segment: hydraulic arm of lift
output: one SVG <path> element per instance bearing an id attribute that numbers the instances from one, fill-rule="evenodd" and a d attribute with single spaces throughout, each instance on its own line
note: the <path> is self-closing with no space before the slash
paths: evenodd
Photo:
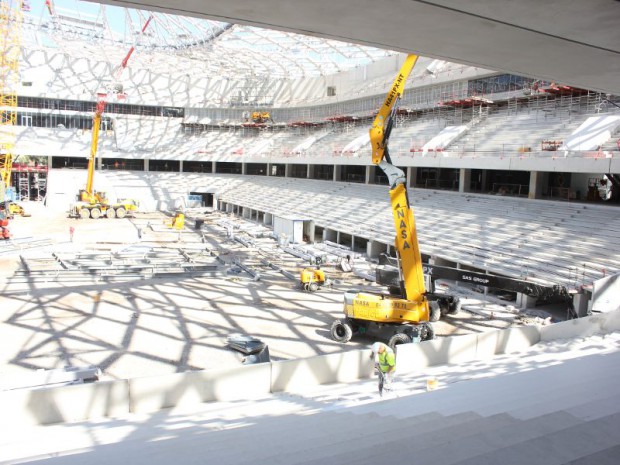
<path id="1" fill-rule="evenodd" d="M 370 129 L 370 138 L 372 149 L 372 162 L 383 170 L 388 178 L 390 189 L 390 197 L 396 234 L 395 244 L 400 260 L 401 291 L 405 300 L 418 302 L 420 306 L 429 307 L 424 296 L 425 290 L 422 263 L 417 236 L 413 212 L 410 206 L 406 188 L 406 178 L 404 172 L 391 163 L 388 147 L 388 142 L 394 121 L 398 101 L 404 90 L 405 83 L 417 60 L 418 56 L 409 54 L 406 59 L 393 83 L 391 88 Z"/>

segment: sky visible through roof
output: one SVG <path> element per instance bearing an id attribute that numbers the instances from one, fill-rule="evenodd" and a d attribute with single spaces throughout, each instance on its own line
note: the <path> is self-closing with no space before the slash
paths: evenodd
<path id="1" fill-rule="evenodd" d="M 163 66 L 175 69 L 197 68 L 198 72 L 222 72 L 231 76 L 268 76 L 272 78 L 300 78 L 330 75 L 368 64 L 396 53 L 390 51 L 286 32 L 268 30 L 191 17 L 185 17 L 72 0 L 30 0 L 29 9 L 24 15 L 25 28 L 32 34 L 25 34 L 25 47 L 39 47 L 60 49 L 74 58 L 90 58 L 117 64 L 134 44 L 140 55 L 157 54 Z M 146 63 L 132 57 L 132 65 L 138 67 L 150 67 L 153 61 L 152 57 Z M 153 20 L 142 35 L 141 30 L 151 15 Z"/>

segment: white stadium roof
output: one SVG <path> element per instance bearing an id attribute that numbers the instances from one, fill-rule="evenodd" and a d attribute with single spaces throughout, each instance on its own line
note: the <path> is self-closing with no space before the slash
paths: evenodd
<path id="1" fill-rule="evenodd" d="M 113 65 L 119 64 L 134 45 L 137 52 L 131 57 L 131 68 L 150 68 L 154 66 L 194 75 L 216 73 L 234 78 L 249 76 L 292 79 L 330 75 L 361 66 L 397 53 L 381 49 L 292 33 L 191 17 L 186 17 L 70 0 L 48 1 L 32 7 L 24 16 L 24 48 L 44 48 L 60 50 L 74 59 L 84 58 L 107 62 Z M 143 33 L 142 27 L 153 17 Z"/>

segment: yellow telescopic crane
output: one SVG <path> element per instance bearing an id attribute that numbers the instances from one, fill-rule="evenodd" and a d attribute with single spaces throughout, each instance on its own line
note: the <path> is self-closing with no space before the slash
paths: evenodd
<path id="1" fill-rule="evenodd" d="M 396 234 L 395 240 L 397 279 L 393 279 L 389 282 L 381 282 L 377 273 L 378 283 L 390 285 L 390 294 L 365 291 L 346 291 L 344 298 L 344 308 L 345 318 L 334 321 L 331 327 L 331 334 L 333 339 L 340 342 L 348 342 L 354 334 L 364 334 L 387 340 L 391 346 L 416 340 L 434 339 L 434 331 L 430 322 L 438 320 L 442 310 L 440 303 L 445 306 L 447 311 L 450 305 L 456 306 L 452 297 L 445 296 L 435 300 L 429 301 L 425 286 L 421 255 L 418 242 L 414 216 L 407 193 L 406 177 L 404 172 L 392 164 L 388 148 L 388 143 L 395 117 L 398 101 L 403 93 L 406 81 L 418 59 L 416 55 L 409 54 L 406 58 L 385 99 L 374 120 L 369 132 L 372 149 L 372 162 L 383 170 L 388 179 L 391 206 Z"/>
<path id="2" fill-rule="evenodd" d="M 80 191 L 80 200 L 84 202 L 94 203 L 102 201 L 105 201 L 105 198 L 100 198 L 98 193 L 93 191 L 93 186 L 96 158 L 102 115 L 105 109 L 106 103 L 105 98 L 100 94 L 99 100 L 97 103 L 95 113 L 93 119 L 91 144 L 87 170 L 87 181 L 85 189 Z"/>
<path id="3" fill-rule="evenodd" d="M 78 202 L 71 207 L 69 215 L 84 218 L 98 218 L 102 216 L 123 218 L 137 210 L 138 206 L 136 201 L 129 199 L 124 199 L 114 203 L 109 203 L 104 192 L 94 190 L 94 175 L 96 167 L 96 157 L 98 148 L 100 127 L 103 113 L 107 103 L 107 93 L 98 93 L 95 113 L 93 117 L 92 135 L 87 170 L 87 180 L 85 188 L 79 191 Z M 123 60 L 113 73 L 113 92 L 118 93 L 122 91 L 116 85 L 126 67 L 129 60 L 136 47 L 132 46 Z M 140 38 L 153 18 L 151 15 L 141 29 Z"/>

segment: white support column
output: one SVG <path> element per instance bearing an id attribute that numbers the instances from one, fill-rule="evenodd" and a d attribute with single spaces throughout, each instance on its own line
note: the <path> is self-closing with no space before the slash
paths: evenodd
<path id="1" fill-rule="evenodd" d="M 532 199 L 536 199 L 541 198 L 542 194 L 543 180 L 543 172 L 533 171 L 530 174 L 530 178 L 528 198 Z"/>
<path id="2" fill-rule="evenodd" d="M 522 309 L 531 308 L 535 307 L 537 299 L 526 294 L 521 293 L 517 293 L 516 303 L 517 307 Z"/>
<path id="3" fill-rule="evenodd" d="M 333 177 L 333 181 L 336 182 L 340 180 L 341 175 L 341 171 L 342 167 L 339 165 L 334 165 Z"/>
<path id="4" fill-rule="evenodd" d="M 406 175 L 407 179 L 408 187 L 414 187 L 416 183 L 417 167 L 407 167 L 407 171 Z"/>
<path id="5" fill-rule="evenodd" d="M 386 245 L 376 241 L 370 240 L 369 240 L 367 244 L 367 256 L 370 258 L 378 258 L 381 253 L 386 252 L 388 247 Z"/>
<path id="6" fill-rule="evenodd" d="M 576 312 L 578 317 L 582 317 L 587 316 L 588 308 L 589 301 L 585 294 L 573 294 L 573 306 Z"/>
<path id="7" fill-rule="evenodd" d="M 471 180 L 471 169 L 460 168 L 459 179 L 459 192 L 470 192 Z"/>

